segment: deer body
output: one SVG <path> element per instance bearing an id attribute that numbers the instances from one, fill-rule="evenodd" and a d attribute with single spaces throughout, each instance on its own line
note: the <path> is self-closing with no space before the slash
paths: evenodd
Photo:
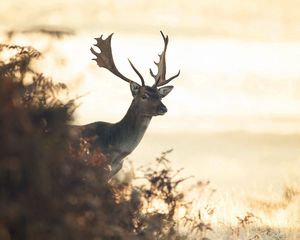
<path id="1" fill-rule="evenodd" d="M 122 167 L 123 163 L 123 159 L 131 153 L 135 149 L 142 139 L 151 120 L 151 117 L 145 116 L 141 116 L 136 110 L 134 104 L 131 104 L 126 114 L 121 121 L 114 124 L 105 122 L 96 122 L 82 126 L 72 126 L 73 130 L 77 136 L 86 139 L 90 139 L 89 142 L 91 149 L 96 149 L 103 153 L 108 160 L 111 167 L 111 175 L 113 175 L 119 171 Z"/>
<path id="2" fill-rule="evenodd" d="M 92 53 L 97 57 L 95 60 L 99 66 L 107 69 L 117 76 L 130 83 L 130 88 L 133 98 L 132 102 L 125 116 L 118 123 L 96 122 L 81 126 L 70 126 L 70 133 L 73 139 L 85 139 L 89 144 L 91 151 L 97 150 L 101 152 L 111 167 L 110 177 L 116 174 L 122 167 L 123 159 L 133 151 L 141 141 L 150 122 L 153 116 L 162 115 L 166 113 L 167 109 L 161 101 L 173 88 L 173 86 L 157 87 L 164 85 L 179 75 L 179 73 L 167 80 L 165 78 L 165 54 L 168 38 L 161 33 L 165 42 L 165 48 L 160 58 L 160 62 L 157 63 L 158 69 L 157 75 L 154 75 L 150 69 L 151 74 L 155 79 L 155 84 L 151 87 L 145 85 L 143 78 L 130 61 L 130 64 L 142 81 L 141 85 L 123 76 L 117 69 L 114 63 L 111 50 L 111 35 L 103 41 L 102 36 L 98 38 L 96 46 L 101 50 L 101 54 L 96 52 L 91 48 Z"/>

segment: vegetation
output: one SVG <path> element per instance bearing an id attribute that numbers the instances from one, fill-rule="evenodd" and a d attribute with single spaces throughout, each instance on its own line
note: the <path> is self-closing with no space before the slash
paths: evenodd
<path id="1" fill-rule="evenodd" d="M 1 44 L 0 49 L 0 213 L 0 239 L 121 239 L 248 239 L 288 239 L 288 235 L 277 229 L 271 229 L 263 224 L 261 218 L 250 212 L 236 218 L 236 226 L 225 226 L 221 223 L 212 221 L 218 209 L 208 204 L 201 208 L 194 209 L 194 203 L 180 187 L 187 178 L 180 178 L 180 170 L 174 172 L 168 159 L 169 151 L 163 152 L 150 167 L 145 167 L 140 170 L 142 177 L 137 177 L 132 169 L 127 174 L 125 180 L 121 181 L 116 178 L 107 183 L 107 172 L 109 168 L 106 162 L 101 166 L 87 165 L 85 159 L 89 158 L 96 163 L 101 157 L 98 152 L 91 153 L 88 149 L 88 143 L 82 141 L 76 150 L 70 147 L 67 126 L 76 107 L 74 100 L 63 102 L 57 96 L 68 89 L 65 84 L 56 84 L 33 67 L 32 62 L 39 58 L 41 53 L 31 47 Z M 261 209 L 287 208 L 299 194 L 299 190 L 287 188 L 281 202 L 272 204 L 264 201 L 250 200 L 253 204 Z M 209 189 L 209 182 L 200 181 L 190 188 L 202 194 L 204 189 Z M 214 194 L 215 190 L 209 190 L 209 196 Z"/>
<path id="2" fill-rule="evenodd" d="M 178 207 L 184 205 L 183 199 L 184 194 L 178 192 L 177 186 L 184 179 L 173 180 L 172 171 L 167 165 L 166 153 L 156 160 L 159 168 L 145 170 L 145 176 L 146 184 L 136 187 L 129 183 L 123 183 L 115 180 L 107 184 L 106 177 L 108 166 L 98 167 L 87 165 L 83 159 L 90 158 L 95 162 L 100 156 L 96 153 L 89 153 L 87 143 L 82 142 L 78 151 L 69 148 L 67 125 L 71 118 L 75 107 L 73 99 L 65 103 L 56 98 L 58 94 L 66 89 L 65 84 L 54 84 L 51 79 L 46 77 L 32 68 L 32 61 L 41 55 L 33 47 L 24 47 L 1 44 L 0 49 L 2 56 L 9 56 L 1 62 L 0 69 L 1 76 L 0 87 L 1 91 L 0 106 L 1 111 L 0 134 L 1 143 L 0 158 L 0 180 L 1 184 L 0 199 L 0 239 L 154 239 L 176 238 L 178 233 L 176 228 L 178 224 L 175 214 Z M 152 202 L 158 199 L 167 205 L 167 210 L 163 213 L 151 207 Z"/>

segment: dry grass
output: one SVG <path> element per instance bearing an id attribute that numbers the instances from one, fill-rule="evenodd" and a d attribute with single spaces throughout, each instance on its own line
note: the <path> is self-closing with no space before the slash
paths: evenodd
<path id="1" fill-rule="evenodd" d="M 210 203 L 215 192 L 208 181 L 199 181 L 186 190 L 179 187 L 191 179 L 180 177 L 182 170 L 174 170 L 168 156 L 171 151 L 164 152 L 151 165 L 140 168 L 136 174 L 131 169 L 126 175 L 125 180 L 113 179 L 110 183 L 105 182 L 108 167 L 105 162 L 103 166 L 86 165 L 82 158 L 89 158 L 96 162 L 102 157 L 95 153 L 89 153 L 87 144 L 82 142 L 78 151 L 70 151 L 68 143 L 69 136 L 66 127 L 76 107 L 73 100 L 64 102 L 58 99 L 59 92 L 67 90 L 64 84 L 56 84 L 33 68 L 31 63 L 42 54 L 31 47 L 23 47 L 1 44 L 0 49 L 0 137 L 1 141 L 0 158 L 0 239 L 168 239 L 248 239 L 299 239 L 299 228 L 283 229 L 268 225 L 265 217 L 290 208 L 299 212 L 299 189 L 287 186 L 280 201 L 251 199 L 249 210 L 236 216 L 235 224 L 229 224 L 218 221 L 218 202 Z M 198 202 L 205 198 L 209 202 L 195 209 L 195 200 L 190 199 L 188 194 L 193 191 L 198 193 Z M 266 215 L 261 215 L 261 211 Z"/>

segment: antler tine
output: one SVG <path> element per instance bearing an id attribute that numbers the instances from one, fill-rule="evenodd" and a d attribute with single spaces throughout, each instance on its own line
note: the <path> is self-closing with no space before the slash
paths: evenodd
<path id="1" fill-rule="evenodd" d="M 98 66 L 101 67 L 105 68 L 111 72 L 115 75 L 127 82 L 133 82 L 132 80 L 126 77 L 122 74 L 119 71 L 115 65 L 112 53 L 111 45 L 111 41 L 113 34 L 112 32 L 106 39 L 102 39 L 103 35 L 102 35 L 98 38 L 94 39 L 98 42 L 97 43 L 93 45 L 97 47 L 100 49 L 100 53 L 96 52 L 91 46 L 90 51 L 97 57 L 91 60 L 95 60 Z"/>
<path id="2" fill-rule="evenodd" d="M 142 76 L 132 63 L 128 58 L 128 60 L 131 66 L 136 73 L 139 77 L 141 81 L 143 87 L 144 85 L 145 87 L 145 82 Z"/>
<path id="3" fill-rule="evenodd" d="M 180 71 L 179 69 L 178 73 L 168 79 L 169 80 L 159 81 L 156 85 L 157 87 L 162 86 L 167 84 L 171 81 L 176 78 L 180 75 Z"/>
<path id="4" fill-rule="evenodd" d="M 154 62 L 157 66 L 158 68 L 157 74 L 155 75 L 152 70 L 153 69 L 150 69 L 150 73 L 151 75 L 155 80 L 155 82 L 153 86 L 158 87 L 158 86 L 162 86 L 168 83 L 175 78 L 179 76 L 180 72 L 180 71 L 175 75 L 166 80 L 165 75 L 166 77 L 166 52 L 169 39 L 167 34 L 166 37 L 161 30 L 160 32 L 164 41 L 164 48 L 163 52 L 159 55 L 159 61 L 158 63 Z"/>

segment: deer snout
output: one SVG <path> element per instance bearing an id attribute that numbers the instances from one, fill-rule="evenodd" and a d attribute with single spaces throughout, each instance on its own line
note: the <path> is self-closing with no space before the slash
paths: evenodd
<path id="1" fill-rule="evenodd" d="M 164 104 L 160 104 L 158 108 L 158 114 L 161 115 L 165 114 L 167 112 L 167 108 Z"/>

